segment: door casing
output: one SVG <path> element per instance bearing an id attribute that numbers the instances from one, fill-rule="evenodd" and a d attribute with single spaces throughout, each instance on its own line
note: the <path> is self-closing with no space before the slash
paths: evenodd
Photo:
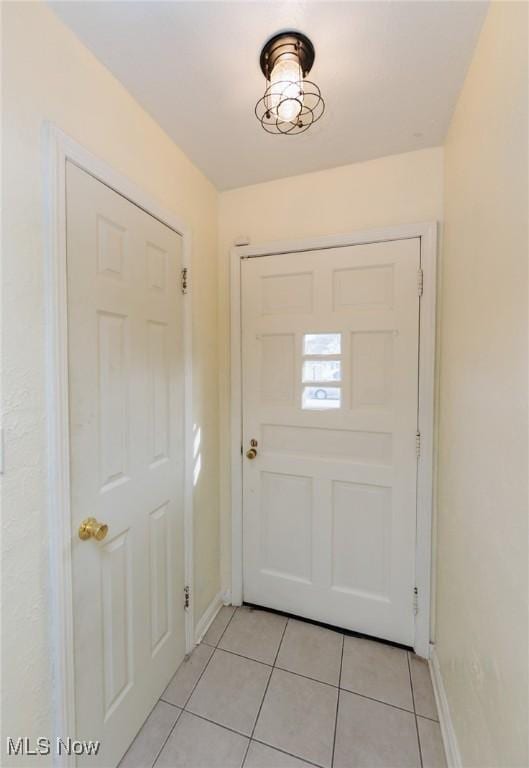
<path id="1" fill-rule="evenodd" d="M 290 253 L 413 238 L 420 238 L 421 267 L 423 274 L 422 294 L 420 299 L 419 348 L 419 407 L 418 420 L 421 444 L 417 476 L 416 584 L 418 589 L 414 650 L 420 657 L 429 658 L 430 652 L 433 553 L 432 548 L 433 516 L 435 381 L 437 244 L 437 222 L 415 224 L 359 231 L 350 234 L 297 240 L 278 241 L 256 246 L 239 246 L 232 249 L 230 262 L 231 356 L 231 412 L 230 416 L 231 438 L 230 454 L 231 460 L 231 600 L 234 605 L 241 605 L 243 597 L 243 564 L 242 435 L 241 279 L 241 260 L 281 254 L 287 259 Z"/>
<path id="2" fill-rule="evenodd" d="M 48 510 L 50 577 L 50 626 L 53 672 L 53 738 L 75 737 L 76 730 L 71 543 L 72 538 L 69 469 L 69 419 L 67 290 L 66 267 L 66 162 L 70 161 L 179 234 L 183 243 L 183 265 L 189 268 L 191 259 L 191 234 L 184 222 L 145 193 L 128 179 L 95 156 L 51 123 L 44 123 L 42 131 L 44 154 L 43 160 L 46 233 L 46 355 Z M 192 314 L 191 291 L 188 286 L 184 303 L 184 401 L 185 405 L 184 532 L 185 582 L 191 589 L 190 605 L 185 611 L 185 632 L 186 654 L 194 647 L 193 588 L 193 493 L 192 346 Z M 75 756 L 54 755 L 54 765 L 75 766 Z"/>

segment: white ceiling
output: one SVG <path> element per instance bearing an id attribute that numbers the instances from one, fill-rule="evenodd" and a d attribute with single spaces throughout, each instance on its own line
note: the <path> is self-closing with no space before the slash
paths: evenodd
<path id="1" fill-rule="evenodd" d="M 49 2 L 55 11 L 133 95 L 220 190 L 442 144 L 488 5 L 482 2 L 416 1 L 322 2 L 310 1 L 223 2 L 91 1 Z M 254 106 L 265 87 L 258 60 L 263 43 L 275 32 L 289 28 L 300 30 L 312 38 L 317 56 L 310 78 L 319 84 L 326 102 L 326 114 L 307 133 L 297 136 L 266 135 L 254 116 Z"/>

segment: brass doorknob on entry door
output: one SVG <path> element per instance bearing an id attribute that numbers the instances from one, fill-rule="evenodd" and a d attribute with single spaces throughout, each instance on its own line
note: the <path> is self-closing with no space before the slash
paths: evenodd
<path id="1" fill-rule="evenodd" d="M 247 458 L 251 460 L 255 459 L 257 455 L 257 451 L 256 449 L 258 444 L 257 440 L 253 439 L 250 440 L 250 445 L 251 447 L 247 450 L 246 455 Z"/>
<path id="2" fill-rule="evenodd" d="M 82 522 L 79 528 L 79 538 L 82 540 L 86 540 L 93 538 L 97 541 L 103 540 L 106 536 L 108 532 L 108 525 L 97 521 L 95 517 L 89 517 Z"/>

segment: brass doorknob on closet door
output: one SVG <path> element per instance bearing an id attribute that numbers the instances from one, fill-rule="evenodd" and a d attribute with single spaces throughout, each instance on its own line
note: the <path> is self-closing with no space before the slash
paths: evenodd
<path id="1" fill-rule="evenodd" d="M 251 460 L 255 459 L 257 455 L 257 450 L 258 443 L 256 439 L 251 439 L 250 441 L 250 445 L 251 447 L 247 450 L 246 455 L 247 458 Z"/>
<path id="2" fill-rule="evenodd" d="M 106 536 L 108 532 L 108 525 L 97 521 L 97 519 L 93 517 L 89 517 L 82 521 L 78 531 L 80 540 L 87 540 L 93 538 L 97 541 L 102 541 Z"/>

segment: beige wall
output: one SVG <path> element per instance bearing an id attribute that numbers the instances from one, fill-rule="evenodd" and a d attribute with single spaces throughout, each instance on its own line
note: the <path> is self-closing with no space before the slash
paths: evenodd
<path id="1" fill-rule="evenodd" d="M 9 579 L 3 579 L 3 724 L 4 734 L 36 736 L 51 733 L 50 658 L 48 643 L 49 601 L 46 497 L 44 303 L 43 266 L 44 262 L 42 152 L 40 133 L 43 120 L 51 121 L 187 222 L 193 233 L 192 280 L 193 285 L 194 417 L 202 429 L 202 471 L 195 492 L 195 587 L 197 618 L 219 590 L 218 519 L 217 328 L 217 193 L 213 187 L 99 62 L 91 55 L 43 3 L 3 3 L 3 191 L 5 207 L 3 225 L 4 335 L 4 419 L 7 462 L 3 488 L 2 565 Z"/>
<path id="2" fill-rule="evenodd" d="M 527 4 L 500 2 L 491 6 L 447 136 L 445 156 L 445 242 L 442 271 L 439 494 L 438 514 L 437 647 L 441 669 L 464 766 L 504 768 L 529 765 L 528 745 L 527 670 L 528 651 L 527 600 L 528 533 L 527 484 L 527 259 L 528 255 L 527 134 Z"/>
<path id="3" fill-rule="evenodd" d="M 219 221 L 219 309 L 221 410 L 220 414 L 221 492 L 222 583 L 225 588 L 230 588 L 231 549 L 230 538 L 229 439 L 230 424 L 229 401 L 229 251 L 237 238 L 248 235 L 253 245 L 285 238 L 306 238 L 311 236 L 352 232 L 361 229 L 427 221 L 441 221 L 443 213 L 443 152 L 441 148 L 433 148 L 274 181 L 224 192 L 220 196 Z"/>

